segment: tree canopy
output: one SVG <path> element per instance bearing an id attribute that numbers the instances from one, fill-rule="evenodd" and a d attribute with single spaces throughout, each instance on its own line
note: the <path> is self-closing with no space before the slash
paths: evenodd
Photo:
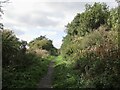
<path id="1" fill-rule="evenodd" d="M 53 46 L 52 41 L 45 37 L 45 36 L 42 36 L 38 37 L 30 42 L 29 44 L 29 48 L 32 50 L 45 50 L 49 52 L 50 54 L 55 55 L 57 53 L 57 49 Z"/>

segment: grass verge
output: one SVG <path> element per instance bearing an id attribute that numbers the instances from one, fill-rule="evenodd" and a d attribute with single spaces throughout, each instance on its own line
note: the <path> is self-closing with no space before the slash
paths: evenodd
<path id="1" fill-rule="evenodd" d="M 61 56 L 58 56 L 56 59 L 55 63 L 55 67 L 53 68 L 55 68 L 53 76 L 54 78 L 53 84 L 53 88 L 74 88 L 79 86 L 79 82 L 78 84 L 79 81 L 78 79 L 79 77 L 77 73 L 76 75 L 76 73 L 70 65 L 70 63 L 66 61 L 63 60 Z"/>

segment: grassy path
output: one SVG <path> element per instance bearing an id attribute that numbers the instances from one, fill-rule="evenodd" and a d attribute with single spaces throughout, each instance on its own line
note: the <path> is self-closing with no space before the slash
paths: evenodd
<path id="1" fill-rule="evenodd" d="M 38 88 L 52 88 L 52 82 L 53 78 L 52 75 L 53 77 L 54 66 L 53 68 L 54 62 L 55 61 L 51 61 L 49 65 L 47 74 L 42 78 L 38 86 Z"/>

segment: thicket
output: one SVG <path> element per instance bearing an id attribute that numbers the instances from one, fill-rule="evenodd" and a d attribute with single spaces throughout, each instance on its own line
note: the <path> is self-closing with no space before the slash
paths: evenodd
<path id="1" fill-rule="evenodd" d="M 120 56 L 119 58 L 120 53 L 119 46 L 118 48 L 119 42 L 118 36 L 119 32 L 120 26 L 119 20 L 118 22 L 120 16 L 118 13 L 118 11 L 120 7 L 118 7 L 111 9 L 104 3 L 94 3 L 94 5 L 88 5 L 87 3 L 85 11 L 82 13 L 78 13 L 73 20 L 73 21 L 66 26 L 66 31 L 67 35 L 64 37 L 63 42 L 61 49 L 61 54 L 64 60 L 71 63 L 71 67 L 73 67 L 73 70 L 77 70 L 79 77 L 80 80 L 79 83 L 78 87 L 85 88 L 93 87 L 94 88 L 111 88 L 120 87 Z"/>
<path id="2" fill-rule="evenodd" d="M 27 43 L 26 41 L 21 41 L 15 36 L 14 32 L 13 32 L 10 30 L 4 29 L 6 30 L 1 30 L 2 36 L 2 87 L 5 88 L 37 88 L 37 83 L 38 85 L 39 81 L 43 75 L 47 72 L 49 62 L 54 58 L 54 57 L 49 54 L 48 56 L 43 57 L 38 55 L 34 52 L 31 52 L 29 48 L 28 50 L 26 47 Z M 30 49 L 32 47 L 31 45 Z"/>

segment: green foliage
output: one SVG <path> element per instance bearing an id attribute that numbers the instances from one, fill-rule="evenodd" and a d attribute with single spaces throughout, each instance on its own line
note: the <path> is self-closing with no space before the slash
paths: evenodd
<path id="1" fill-rule="evenodd" d="M 19 42 L 17 37 L 16 37 L 12 31 L 8 30 L 2 30 L 2 50 L 3 54 L 2 55 L 3 60 L 2 63 L 3 61 L 3 66 L 8 65 L 9 65 L 10 62 L 11 64 L 12 60 L 14 60 L 16 58 L 17 54 L 20 49 L 20 42 Z"/>
<path id="2" fill-rule="evenodd" d="M 94 29 L 97 29 L 100 25 L 107 24 L 107 20 L 109 15 L 108 6 L 107 8 L 106 4 L 95 3 L 93 6 L 88 5 L 87 7 L 86 5 L 86 11 L 80 14 L 80 13 L 77 14 L 74 19 L 71 23 L 68 23 L 67 27 L 66 31 L 67 29 L 67 34 L 70 35 L 78 35 L 83 36 L 85 35 Z"/>
<path id="3" fill-rule="evenodd" d="M 48 39 L 44 36 L 41 36 L 35 39 L 29 43 L 30 50 L 34 50 L 32 51 L 37 50 L 45 50 L 49 52 L 49 54 L 54 55 L 56 55 L 57 51 L 57 49 L 53 46 L 52 41 Z"/>
<path id="4" fill-rule="evenodd" d="M 2 53 L 3 51 L 2 58 L 3 65 L 2 78 L 2 84 L 3 88 L 36 88 L 39 81 L 47 71 L 49 62 L 54 58 L 53 56 L 49 56 L 45 58 L 42 58 L 42 56 L 38 56 L 37 54 L 26 49 L 27 42 L 25 41 L 19 41 L 19 39 L 15 36 L 13 32 L 9 30 L 2 30 L 2 49 L 3 47 Z M 45 47 L 46 49 L 46 46 Z"/>
<path id="5" fill-rule="evenodd" d="M 17 66 L 11 66 L 4 68 L 3 69 L 3 78 L 2 85 L 3 83 L 3 88 L 36 88 L 38 83 L 39 83 L 39 81 L 47 71 L 48 65 L 50 61 L 50 60 L 46 58 L 47 59 L 42 59 L 39 57 L 38 57 L 34 54 L 27 54 L 25 59 L 24 62 L 18 61 L 16 62 L 20 64 L 17 64 Z"/>
<path id="6" fill-rule="evenodd" d="M 99 30 L 97 30 L 85 36 L 84 38 L 80 39 L 78 39 L 74 38 L 80 42 L 72 41 L 75 42 L 70 45 L 72 46 L 70 46 L 64 50 L 66 52 L 64 56 L 63 54 L 64 58 L 66 55 L 66 60 L 71 62 L 71 64 L 75 64 L 76 65 L 71 65 L 71 67 L 74 66 L 75 69 L 79 71 L 80 77 L 80 82 L 79 87 L 84 88 L 95 87 L 95 88 L 99 86 L 100 87 L 118 87 L 119 85 L 119 68 L 118 64 L 111 64 L 116 62 L 120 63 L 118 56 L 118 33 L 114 31 L 108 31 L 110 32 L 104 31 L 104 28 L 106 27 L 100 27 Z M 115 68 L 116 74 L 115 76 L 115 73 L 113 69 L 110 67 Z M 117 78 L 117 82 L 115 79 L 115 78 Z M 106 79 L 106 81 L 103 80 Z M 72 49 L 72 54 L 71 52 Z M 69 54 L 68 52 L 69 50 Z M 74 63 L 72 63 L 73 61 Z M 114 79 L 112 79 L 113 77 Z M 75 49 L 76 48 L 78 49 Z"/>
<path id="7" fill-rule="evenodd" d="M 119 7 L 109 10 L 107 6 L 103 3 L 102 4 L 98 3 L 96 3 L 92 6 L 90 5 L 86 5 L 86 9 L 85 12 L 77 14 L 74 19 L 71 23 L 68 23 L 66 31 L 67 33 L 66 37 L 64 37 L 62 46 L 61 47 L 61 54 L 63 58 L 64 61 L 66 61 L 66 65 L 60 66 L 56 67 L 57 70 L 63 67 L 65 68 L 60 71 L 65 70 L 65 72 L 63 73 L 61 71 L 61 75 L 64 77 L 57 76 L 55 77 L 59 77 L 61 79 L 60 83 L 65 83 L 61 86 L 57 81 L 55 82 L 59 84 L 56 87 L 62 86 L 60 87 L 70 87 L 72 86 L 80 88 L 118 88 L 120 85 L 120 72 L 119 67 L 120 60 L 118 46 L 119 42 L 118 41 L 118 31 L 119 27 L 118 20 L 118 11 L 117 11 Z M 71 77 L 73 76 L 76 82 L 76 83 L 68 85 L 64 74 L 64 73 L 66 74 L 66 76 L 69 71 L 73 73 Z M 68 69 L 67 64 L 70 67 L 68 71 Z"/>
<path id="8" fill-rule="evenodd" d="M 70 67 L 67 66 L 69 66 L 68 63 L 67 63 L 63 60 L 61 56 L 59 56 L 56 58 L 55 65 L 54 70 L 55 68 L 54 73 L 53 78 L 54 76 L 53 88 L 75 88 L 76 82 L 76 77 L 75 72 L 74 74 Z"/>
<path id="9" fill-rule="evenodd" d="M 118 12 L 120 12 L 118 10 L 120 7 L 115 7 L 117 8 L 111 9 L 109 17 L 107 21 L 108 24 L 111 28 L 112 29 L 117 31 L 119 28 L 119 21 L 118 23 L 119 16 Z"/>

